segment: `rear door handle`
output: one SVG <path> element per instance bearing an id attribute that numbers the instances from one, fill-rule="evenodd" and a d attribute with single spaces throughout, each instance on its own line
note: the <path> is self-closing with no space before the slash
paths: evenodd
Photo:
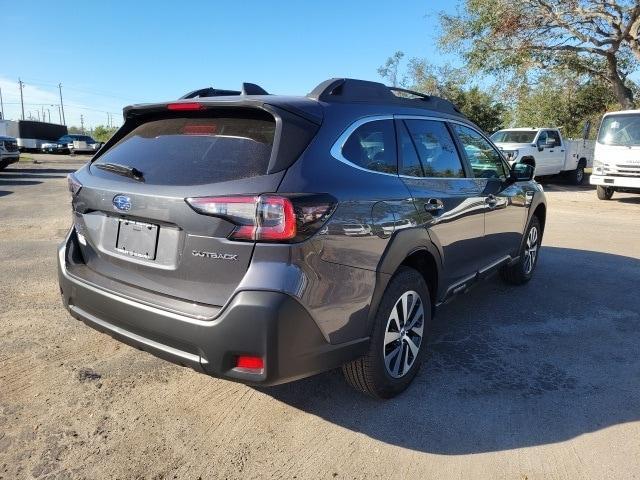
<path id="1" fill-rule="evenodd" d="M 441 210 L 445 207 L 444 206 L 443 202 L 439 199 L 433 198 L 431 198 L 426 201 L 424 208 L 427 212 L 436 212 Z"/>

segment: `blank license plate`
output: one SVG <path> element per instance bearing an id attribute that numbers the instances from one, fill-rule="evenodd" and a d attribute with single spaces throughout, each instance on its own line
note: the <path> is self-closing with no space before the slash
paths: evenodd
<path id="1" fill-rule="evenodd" d="M 116 250 L 122 253 L 135 257 L 146 259 L 154 260 L 156 256 L 157 243 L 159 227 L 155 225 L 127 220 L 119 220 L 118 234 L 116 244 Z"/>

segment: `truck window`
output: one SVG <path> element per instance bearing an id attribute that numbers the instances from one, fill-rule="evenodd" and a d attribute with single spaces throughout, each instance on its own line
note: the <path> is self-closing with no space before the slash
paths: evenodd
<path id="1" fill-rule="evenodd" d="M 559 132 L 555 130 L 548 130 L 547 132 L 546 130 L 547 136 L 547 142 L 549 142 L 554 141 L 556 146 L 561 146 L 561 138 Z"/>
<path id="2" fill-rule="evenodd" d="M 598 142 L 605 145 L 620 146 L 636 146 L 640 145 L 640 115 L 634 114 L 623 114 L 621 115 L 608 115 L 603 118 L 598 137 Z"/>

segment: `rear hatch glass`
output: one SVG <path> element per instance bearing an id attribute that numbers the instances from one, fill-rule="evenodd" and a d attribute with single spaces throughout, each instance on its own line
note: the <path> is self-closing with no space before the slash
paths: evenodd
<path id="1" fill-rule="evenodd" d="M 276 191 L 285 171 L 268 172 L 275 138 L 281 138 L 273 116 L 264 111 L 228 108 L 195 112 L 169 112 L 146 114 L 140 117 L 129 119 L 119 134 L 121 138 L 97 157 L 91 165 L 76 174 L 82 186 L 75 200 L 75 225 L 84 240 L 80 248 L 86 268 L 112 281 L 109 285 L 123 284 L 186 301 L 219 306 L 226 302 L 247 271 L 253 250 L 253 242 L 230 241 L 228 237 L 236 226 L 227 219 L 200 214 L 187 204 L 185 198 L 201 196 L 242 195 Z M 133 169 L 142 175 L 127 175 Z M 108 163 L 113 169 L 104 170 Z"/>
<path id="2" fill-rule="evenodd" d="M 182 117 L 153 120 L 136 127 L 94 162 L 91 169 L 92 174 L 112 178 L 114 174 L 94 167 L 101 164 L 111 163 L 135 168 L 142 173 L 145 183 L 163 185 L 198 185 L 242 179 L 266 174 L 271 156 L 276 124 L 270 115 L 260 112 L 248 112 L 241 115 L 212 117 Z"/>

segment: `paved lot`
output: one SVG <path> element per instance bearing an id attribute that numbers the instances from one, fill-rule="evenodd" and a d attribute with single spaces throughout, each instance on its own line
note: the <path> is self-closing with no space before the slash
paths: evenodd
<path id="1" fill-rule="evenodd" d="M 598 202 L 591 187 L 548 186 L 549 205 L 548 226 L 536 278 L 525 287 L 513 288 L 493 279 L 440 310 L 430 344 L 431 355 L 412 388 L 399 398 L 388 402 L 373 401 L 350 390 L 337 371 L 276 388 L 259 390 L 197 374 L 121 344 L 73 320 L 61 307 L 56 281 L 54 252 L 70 223 L 65 175 L 83 161 L 39 156 L 40 165 L 20 162 L 0 174 L 0 479 L 29 478 L 342 478 L 605 479 L 640 478 L 640 196 L 616 194 L 612 202 Z"/>

